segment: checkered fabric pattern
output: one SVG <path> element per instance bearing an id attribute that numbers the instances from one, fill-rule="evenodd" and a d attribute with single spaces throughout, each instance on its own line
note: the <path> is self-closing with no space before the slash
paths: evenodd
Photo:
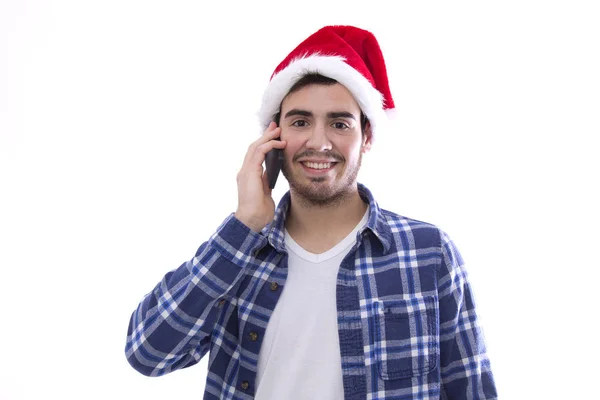
<path id="1" fill-rule="evenodd" d="M 401 216 L 379 208 L 370 191 L 359 182 L 359 193 L 370 209 L 367 225 L 356 233 L 357 242 L 340 265 L 336 287 L 339 335 L 345 399 L 361 400 L 392 399 L 497 399 L 497 394 L 473 297 L 461 255 L 447 234 L 434 225 Z M 228 216 L 209 240 L 201 245 L 193 258 L 167 274 L 141 302 L 131 316 L 125 350 L 128 361 L 139 372 L 148 376 L 158 376 L 196 364 L 209 352 L 209 357 L 204 399 L 250 400 L 254 398 L 256 373 L 261 340 L 278 299 L 285 287 L 288 257 L 284 242 L 284 221 L 290 202 L 289 191 L 280 201 L 273 221 L 259 233 L 253 232 L 232 214 Z"/>

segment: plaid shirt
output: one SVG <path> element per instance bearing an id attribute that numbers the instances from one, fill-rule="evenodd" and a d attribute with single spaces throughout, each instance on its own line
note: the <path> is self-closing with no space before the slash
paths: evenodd
<path id="1" fill-rule="evenodd" d="M 371 206 L 367 225 L 357 232 L 357 241 L 340 265 L 336 287 L 339 341 L 342 361 L 344 398 L 356 400 L 397 399 L 497 399 L 496 390 L 463 261 L 457 249 L 445 233 L 433 225 L 401 216 L 379 208 L 370 191 L 359 182 L 360 197 Z M 286 284 L 288 257 L 284 242 L 284 221 L 291 199 L 288 191 L 278 204 L 273 221 L 259 233 L 254 232 L 230 214 L 211 238 L 200 246 L 194 257 L 166 275 L 158 285 L 143 300 L 131 316 L 125 351 L 129 363 L 143 375 L 158 376 L 196 364 L 210 351 L 204 399 L 253 399 L 259 352 L 269 319 Z"/>

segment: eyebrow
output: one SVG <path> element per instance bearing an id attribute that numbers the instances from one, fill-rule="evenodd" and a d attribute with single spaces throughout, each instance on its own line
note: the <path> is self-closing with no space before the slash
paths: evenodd
<path id="1" fill-rule="evenodd" d="M 331 112 L 327 113 L 327 118 L 331 119 L 340 118 L 348 118 L 356 120 L 355 116 L 352 113 L 344 111 L 339 111 L 337 112 Z M 285 119 L 291 116 L 296 116 L 296 115 L 308 117 L 313 117 L 313 113 L 309 111 L 305 110 L 297 109 L 292 109 L 285 114 L 284 119 Z"/>

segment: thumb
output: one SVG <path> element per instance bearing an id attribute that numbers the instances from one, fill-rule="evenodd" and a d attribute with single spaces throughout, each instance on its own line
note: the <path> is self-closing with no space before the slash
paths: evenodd
<path id="1" fill-rule="evenodd" d="M 271 195 L 272 191 L 272 190 L 269 186 L 268 178 L 267 174 L 266 169 L 263 171 L 262 178 L 263 190 L 266 195 Z"/>

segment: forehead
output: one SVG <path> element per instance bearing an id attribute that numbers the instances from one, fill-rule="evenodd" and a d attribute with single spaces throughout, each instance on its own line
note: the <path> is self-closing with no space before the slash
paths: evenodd
<path id="1" fill-rule="evenodd" d="M 281 110 L 282 114 L 291 109 L 296 108 L 314 112 L 346 111 L 358 115 L 360 114 L 360 107 L 348 89 L 339 83 L 336 83 L 331 85 L 313 84 L 308 85 L 294 92 L 287 95 L 282 102 Z"/>

